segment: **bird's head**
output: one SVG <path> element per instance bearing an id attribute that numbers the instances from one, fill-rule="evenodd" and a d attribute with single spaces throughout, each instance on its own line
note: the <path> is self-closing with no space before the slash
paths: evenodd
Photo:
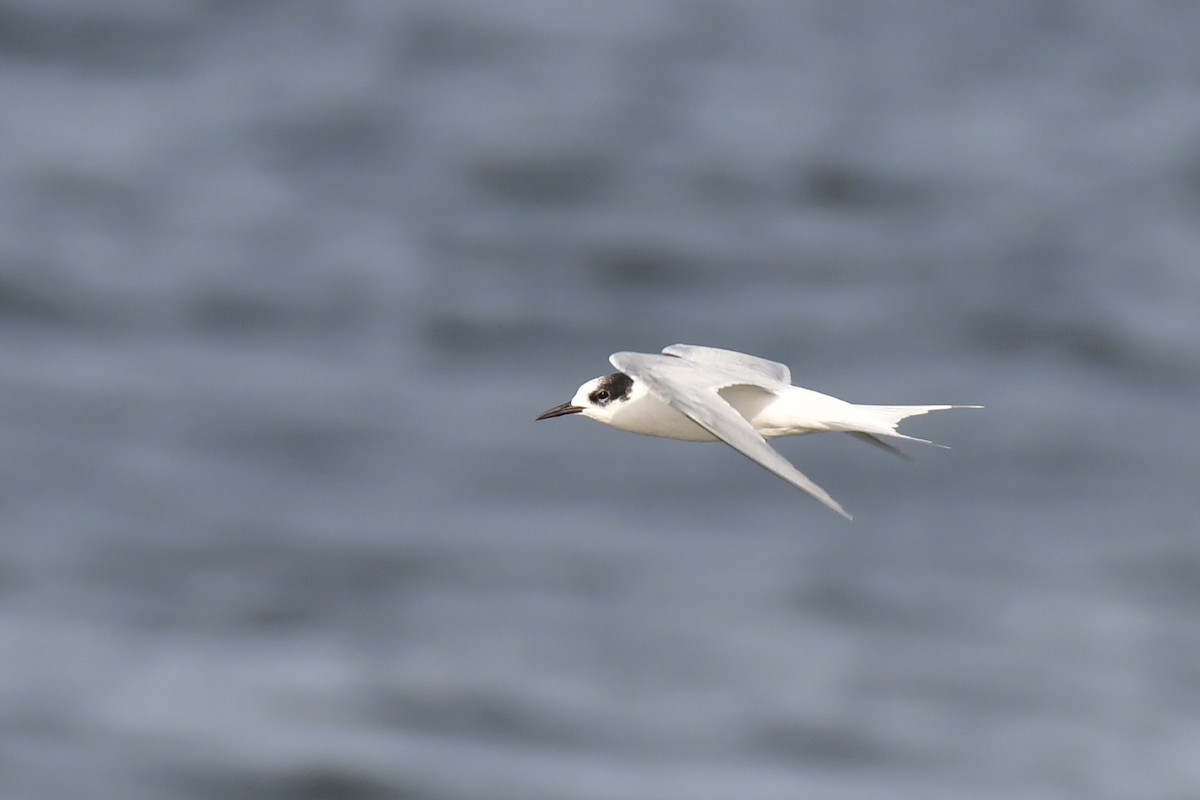
<path id="1" fill-rule="evenodd" d="M 535 418 L 539 420 L 573 414 L 580 414 L 603 423 L 610 424 L 614 415 L 630 398 L 634 384 L 633 379 L 621 372 L 617 372 L 590 380 L 581 385 L 571 400 L 547 410 Z"/>

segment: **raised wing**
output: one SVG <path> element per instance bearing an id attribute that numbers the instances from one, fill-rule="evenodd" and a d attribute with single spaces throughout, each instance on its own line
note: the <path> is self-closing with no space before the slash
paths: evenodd
<path id="1" fill-rule="evenodd" d="M 812 481 L 769 445 L 753 426 L 718 394 L 719 389 L 738 384 L 762 389 L 758 382 L 748 382 L 736 376 L 741 370 L 701 364 L 671 356 L 618 352 L 609 357 L 613 366 L 643 383 L 649 392 L 689 418 L 716 437 L 782 479 L 809 493 L 825 505 L 848 519 L 853 519 L 827 492 Z"/>
<path id="2" fill-rule="evenodd" d="M 744 371 L 748 376 L 752 375 L 791 385 L 791 376 L 789 368 L 783 364 L 751 355 L 724 349 L 684 344 L 676 344 L 664 348 L 662 352 L 701 365 L 718 367 L 730 371 Z"/>

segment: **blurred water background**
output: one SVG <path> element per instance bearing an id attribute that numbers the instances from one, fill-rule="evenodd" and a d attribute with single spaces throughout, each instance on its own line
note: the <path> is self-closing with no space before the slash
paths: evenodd
<path id="1" fill-rule="evenodd" d="M 1200 785 L 1200 6 L 1146 0 L 945 2 L 715 0 L 308 2 L 4 0 L 0 23 L 0 798 L 214 798 L 596 799 L 1197 798 Z M 902 463 L 844 436 L 785 440 L 778 447 L 857 516 L 852 525 L 723 447 L 642 439 L 576 419 L 532 423 L 624 348 L 651 351 L 677 341 L 732 347 L 790 363 L 798 383 L 864 403 L 981 402 L 989 409 L 912 420 L 905 430 L 954 445 Z"/>

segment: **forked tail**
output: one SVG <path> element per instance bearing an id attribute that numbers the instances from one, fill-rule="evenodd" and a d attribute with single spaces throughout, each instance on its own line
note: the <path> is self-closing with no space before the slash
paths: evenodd
<path id="1" fill-rule="evenodd" d="M 948 449 L 948 446 L 939 444 L 929 440 L 902 434 L 897 431 L 898 424 L 905 419 L 937 411 L 955 409 L 975 409 L 983 407 L 976 405 L 909 405 L 899 406 L 877 405 L 853 405 L 854 412 L 851 419 L 846 420 L 846 425 L 841 429 L 846 432 L 856 434 L 866 434 L 869 438 L 878 435 L 918 442 Z M 886 449 L 890 446 L 876 440 L 874 443 L 881 445 Z"/>

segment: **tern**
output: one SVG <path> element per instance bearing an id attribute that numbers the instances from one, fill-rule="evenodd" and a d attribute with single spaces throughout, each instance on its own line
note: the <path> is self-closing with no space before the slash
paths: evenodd
<path id="1" fill-rule="evenodd" d="M 537 415 L 536 420 L 579 414 L 612 427 L 638 434 L 690 441 L 721 441 L 779 477 L 806 492 L 847 519 L 853 519 L 838 502 L 767 443 L 768 438 L 824 432 L 844 432 L 899 455 L 905 454 L 878 436 L 944 446 L 897 432 L 897 426 L 903 419 L 936 411 L 964 408 L 983 408 L 977 405 L 871 405 L 855 404 L 792 384 L 788 366 L 737 351 L 679 343 L 663 349 L 662 354 L 616 352 L 608 360 L 618 371 L 583 383 L 572 399 Z"/>

